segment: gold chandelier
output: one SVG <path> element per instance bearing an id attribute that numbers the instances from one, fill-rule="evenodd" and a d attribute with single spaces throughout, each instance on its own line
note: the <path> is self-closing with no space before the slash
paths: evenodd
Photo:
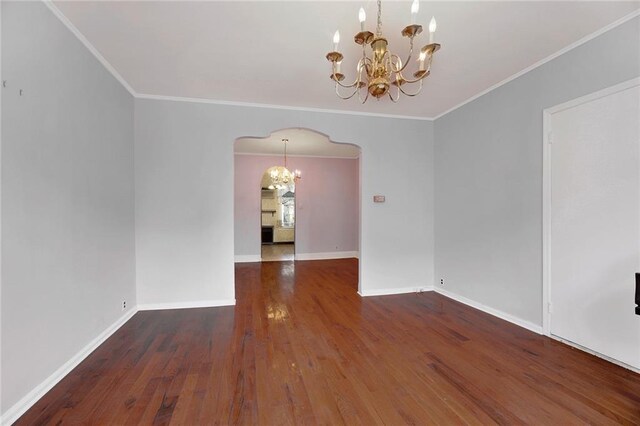
<path id="1" fill-rule="evenodd" d="M 388 41 L 383 36 L 382 31 L 381 8 L 381 0 L 377 0 L 377 26 L 375 35 L 369 31 L 365 31 L 366 14 L 362 6 L 359 11 L 359 18 L 361 30 L 354 38 L 355 42 L 362 47 L 362 56 L 359 60 L 356 67 L 356 80 L 351 84 L 342 84 L 345 77 L 341 72 L 341 63 L 344 57 L 338 50 L 340 35 L 338 30 L 333 37 L 334 51 L 328 53 L 326 57 L 332 64 L 332 73 L 330 78 L 335 81 L 335 89 L 337 96 L 343 99 L 349 99 L 358 94 L 359 101 L 364 104 L 371 95 L 378 99 L 386 95 L 394 102 L 398 101 L 401 93 L 407 96 L 416 96 L 422 89 L 423 81 L 429 74 L 434 53 L 440 49 L 440 44 L 434 43 L 434 35 L 436 28 L 436 20 L 432 18 L 429 27 L 429 43 L 421 48 L 418 60 L 418 68 L 413 74 L 413 79 L 405 77 L 404 73 L 408 72 L 407 66 L 411 60 L 413 53 L 415 36 L 422 32 L 422 26 L 415 23 L 419 6 L 418 0 L 413 1 L 411 9 L 411 24 L 404 28 L 401 33 L 404 37 L 409 37 L 410 52 L 404 64 L 399 56 L 387 50 Z M 403 86 L 410 85 L 418 82 L 418 89 L 413 92 L 407 92 Z M 352 90 L 345 95 L 340 93 L 340 88 Z M 397 88 L 395 97 L 390 89 L 391 84 Z M 371 46 L 371 55 L 367 55 L 366 45 Z M 366 96 L 362 96 L 361 89 L 367 87 Z"/>
<path id="2" fill-rule="evenodd" d="M 289 189 L 297 180 L 301 179 L 301 171 L 296 169 L 293 173 L 287 169 L 287 145 L 288 139 L 285 138 L 281 140 L 284 144 L 284 166 L 274 166 L 270 168 L 266 172 L 269 176 L 271 183 L 268 187 L 268 189 Z"/>

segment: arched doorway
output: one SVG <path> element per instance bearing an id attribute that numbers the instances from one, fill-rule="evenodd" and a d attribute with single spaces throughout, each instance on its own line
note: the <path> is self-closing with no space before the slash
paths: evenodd
<path id="1" fill-rule="evenodd" d="M 294 261 L 295 249 L 295 178 L 282 182 L 282 174 L 290 171 L 284 166 L 271 166 L 263 173 L 260 183 L 260 197 L 261 203 L 260 207 L 261 223 L 260 233 L 261 237 L 261 261 Z"/>
<path id="2" fill-rule="evenodd" d="M 301 177 L 295 186 L 294 234 L 295 260 L 315 260 L 359 257 L 360 239 L 360 148 L 354 145 L 332 142 L 328 136 L 313 130 L 296 128 L 275 131 L 267 137 L 245 137 L 237 139 L 234 145 L 234 220 L 235 262 L 261 262 L 262 232 L 262 190 L 258 194 L 256 183 L 261 180 L 267 168 L 284 163 L 282 143 L 283 138 L 288 138 L 288 169 L 301 171 Z M 274 212 L 274 218 L 281 212 Z"/>

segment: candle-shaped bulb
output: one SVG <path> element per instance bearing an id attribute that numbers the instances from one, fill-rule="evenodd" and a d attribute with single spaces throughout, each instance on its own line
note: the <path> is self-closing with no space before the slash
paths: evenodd
<path id="1" fill-rule="evenodd" d="M 434 43 L 434 34 L 436 30 L 437 26 L 436 22 L 435 17 L 432 17 L 432 18 L 429 25 L 429 44 Z"/>
<path id="2" fill-rule="evenodd" d="M 339 30 L 336 30 L 333 37 L 334 49 L 334 51 L 338 51 L 338 47 L 340 39 L 340 35 Z"/>
<path id="3" fill-rule="evenodd" d="M 425 52 L 421 52 L 419 56 L 419 70 L 424 71 L 425 69 L 425 64 L 426 54 Z"/>
<path id="4" fill-rule="evenodd" d="M 416 24 L 418 11 L 419 11 L 419 0 L 414 0 L 411 6 L 411 21 L 412 25 Z"/>
<path id="5" fill-rule="evenodd" d="M 361 31 L 364 31 L 364 27 L 366 19 L 366 15 L 365 10 L 361 7 L 359 10 L 359 16 L 358 14 L 360 24 L 361 26 Z"/>

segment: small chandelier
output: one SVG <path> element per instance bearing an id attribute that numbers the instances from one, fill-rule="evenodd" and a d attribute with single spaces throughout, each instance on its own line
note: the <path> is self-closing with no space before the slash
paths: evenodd
<path id="1" fill-rule="evenodd" d="M 377 0 L 377 25 L 375 34 L 365 30 L 366 15 L 362 6 L 359 11 L 359 18 L 361 30 L 354 38 L 355 42 L 362 46 L 362 56 L 359 60 L 356 67 L 356 80 L 351 84 L 342 84 L 345 77 L 341 72 L 341 63 L 344 57 L 338 50 L 340 35 L 338 30 L 333 37 L 334 50 L 325 56 L 332 64 L 332 73 L 330 78 L 335 81 L 336 95 L 342 99 L 349 99 L 358 94 L 359 101 L 364 104 L 370 95 L 378 99 L 386 95 L 394 102 L 398 101 L 401 93 L 407 96 L 415 96 L 421 91 L 423 79 L 429 75 L 434 52 L 440 50 L 440 44 L 434 43 L 434 36 L 436 28 L 435 18 L 431 19 L 429 27 L 429 43 L 421 48 L 418 59 L 418 68 L 413 74 L 413 79 L 405 77 L 404 73 L 408 72 L 407 66 L 411 60 L 413 53 L 415 36 L 422 32 L 422 26 L 415 24 L 419 7 L 419 0 L 414 0 L 411 7 L 411 24 L 404 28 L 401 33 L 404 37 L 409 37 L 410 52 L 404 64 L 399 57 L 387 50 L 388 40 L 382 36 L 381 0 Z M 402 86 L 419 83 L 417 90 L 409 92 Z M 344 95 L 340 93 L 340 88 L 349 89 L 350 93 Z M 366 45 L 371 45 L 371 55 L 367 55 Z M 391 84 L 396 87 L 395 97 L 390 89 Z M 367 87 L 364 98 L 360 89 Z"/>
<path id="2" fill-rule="evenodd" d="M 268 189 L 289 189 L 297 180 L 301 179 L 301 171 L 296 169 L 293 173 L 287 169 L 287 145 L 288 139 L 285 138 L 281 140 L 284 144 L 284 166 L 274 166 L 270 168 L 266 172 L 269 176 L 271 183 L 268 187 Z"/>

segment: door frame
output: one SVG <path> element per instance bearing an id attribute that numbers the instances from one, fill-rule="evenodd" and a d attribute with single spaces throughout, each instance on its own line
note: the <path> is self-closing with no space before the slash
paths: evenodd
<path id="1" fill-rule="evenodd" d="M 297 193 L 299 184 L 294 181 L 294 228 L 293 226 L 294 232 L 294 239 L 293 243 L 294 247 L 293 260 L 297 260 L 295 256 L 296 250 L 295 245 L 296 238 L 297 216 L 298 212 L 297 211 Z M 262 228 L 262 192 L 260 194 L 260 234 L 261 236 Z M 259 254 L 260 260 L 257 262 L 263 262 L 262 253 L 262 238 L 260 241 L 260 256 Z M 261 176 L 263 177 L 266 172 L 270 167 L 265 170 L 265 171 Z M 274 225 L 273 234 L 275 238 L 275 227 Z M 262 185 L 260 183 L 260 191 L 262 191 Z M 272 242 L 272 245 L 278 243 Z"/>
<path id="2" fill-rule="evenodd" d="M 552 149 L 552 115 L 559 112 L 635 87 L 640 85 L 640 77 L 632 79 L 595 92 L 543 110 L 543 213 L 543 263 L 542 311 L 543 325 L 543 334 L 552 338 L 551 331 L 552 297 L 551 258 L 552 240 L 551 229 L 552 207 L 551 197 L 552 181 L 551 171 Z"/>

